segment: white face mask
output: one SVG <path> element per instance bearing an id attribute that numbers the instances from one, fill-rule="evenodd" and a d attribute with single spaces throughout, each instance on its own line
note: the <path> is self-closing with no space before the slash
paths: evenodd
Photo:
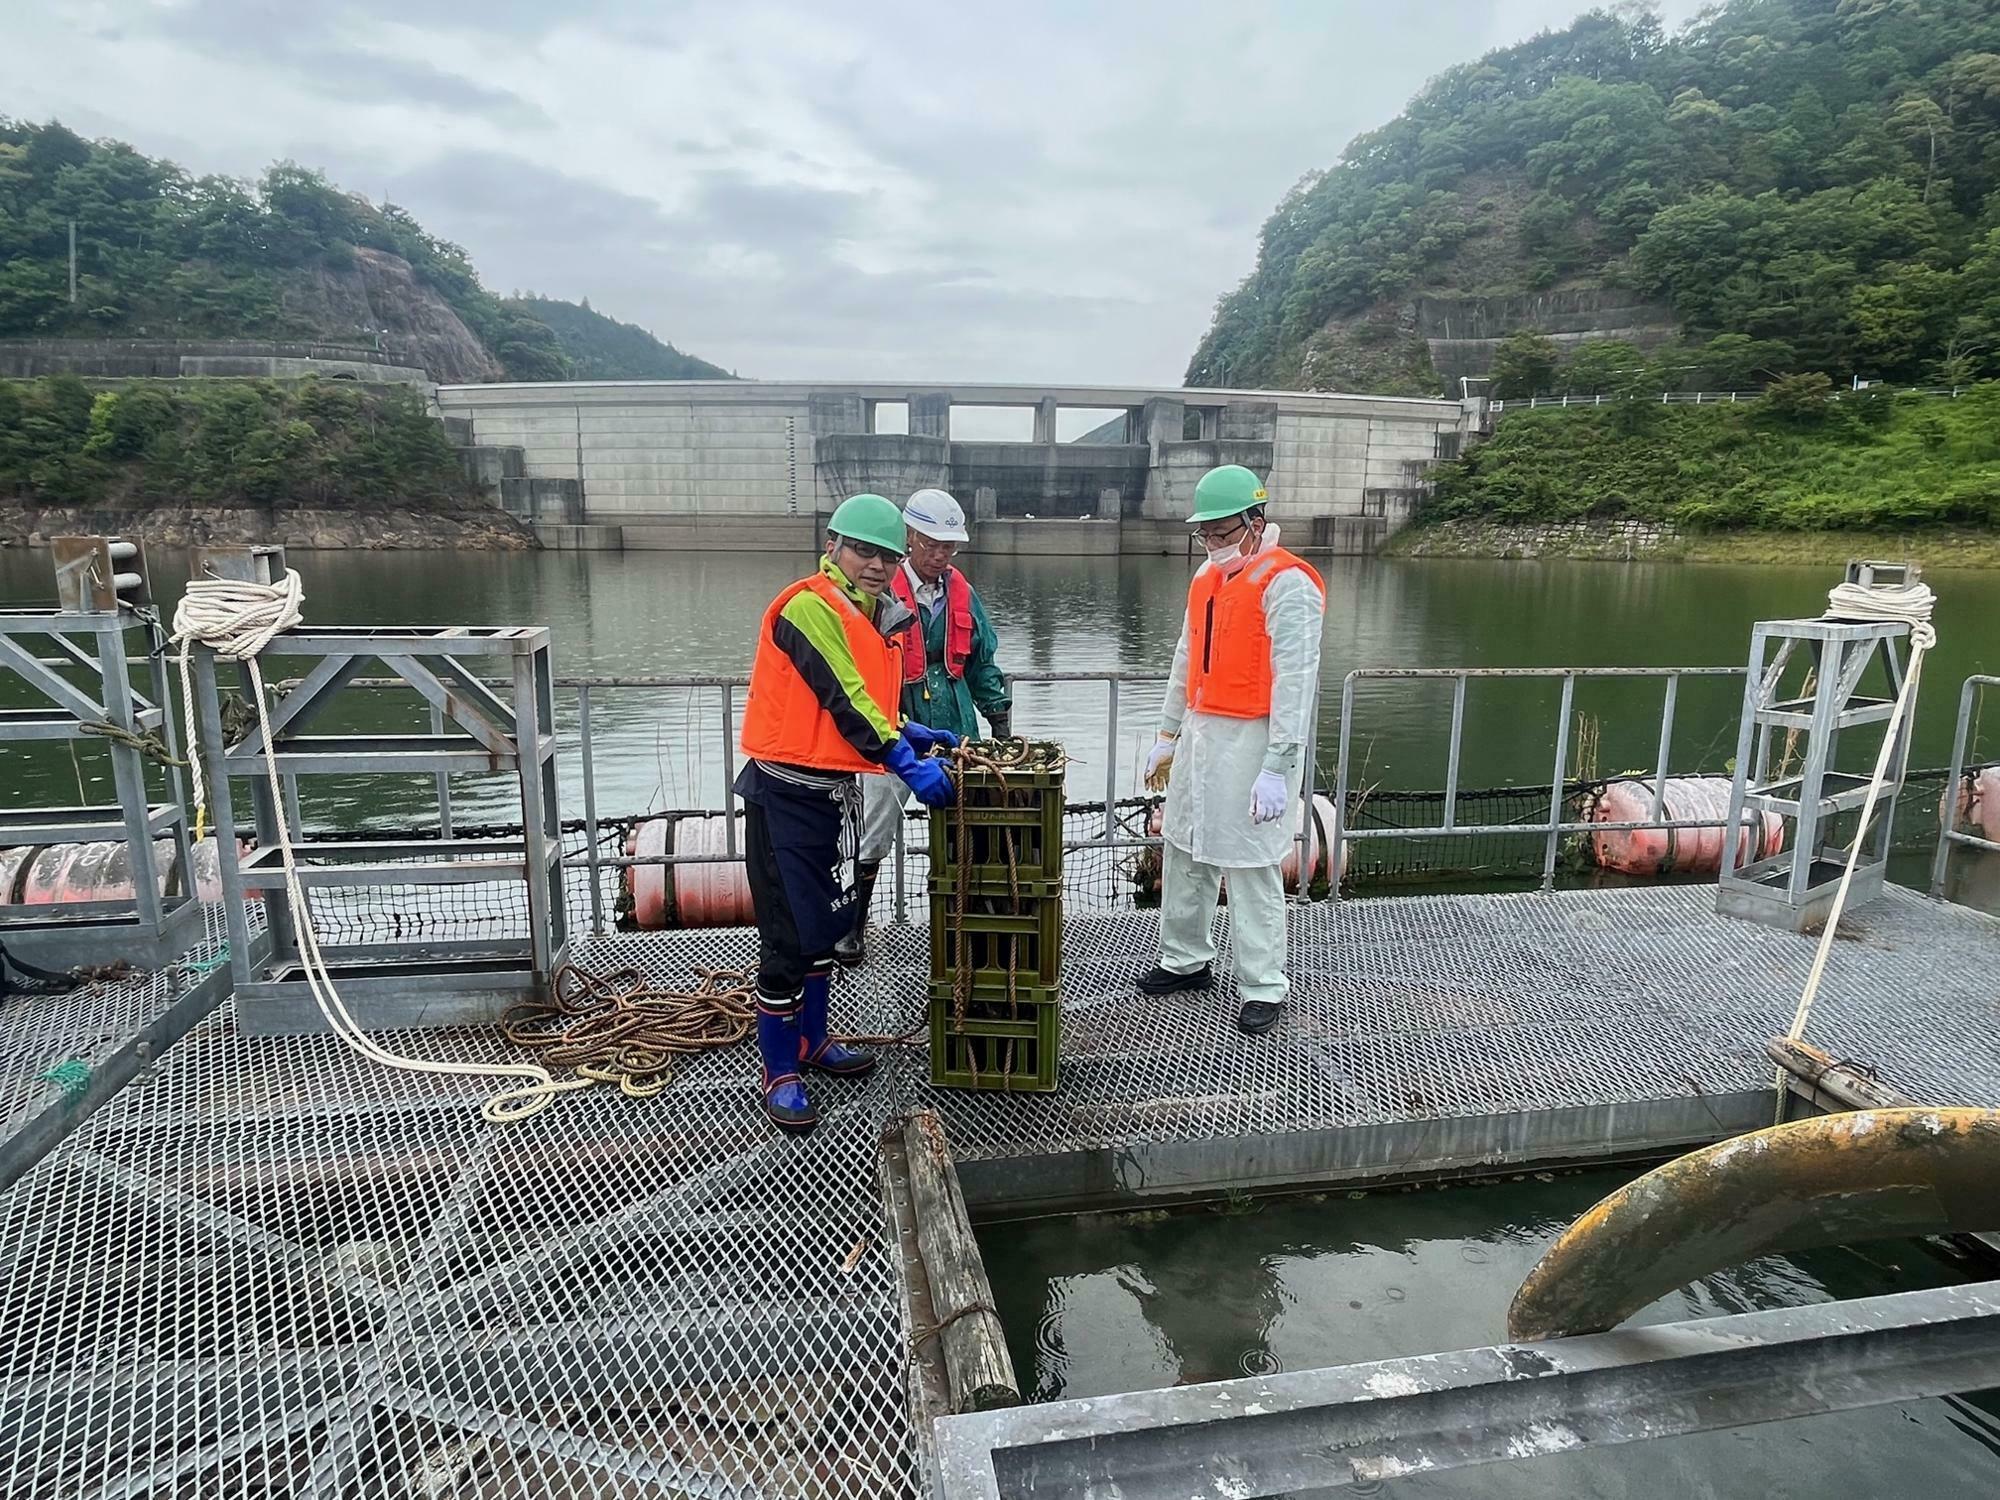
<path id="1" fill-rule="evenodd" d="M 1242 560 L 1250 554 L 1247 550 L 1257 545 L 1257 535 L 1253 527 L 1228 543 L 1214 544 L 1203 542 L 1210 565 L 1222 568 Z"/>

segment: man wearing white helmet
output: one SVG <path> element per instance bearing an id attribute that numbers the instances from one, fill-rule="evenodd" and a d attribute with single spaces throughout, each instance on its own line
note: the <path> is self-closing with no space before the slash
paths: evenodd
<path id="1" fill-rule="evenodd" d="M 979 737 L 976 713 L 986 718 L 996 739 L 1011 735 L 1010 687 L 997 662 L 998 639 L 978 594 L 953 563 L 958 546 L 968 540 L 962 507 L 942 489 L 922 489 L 911 495 L 903 510 L 910 551 L 891 579 L 891 590 L 917 617 L 900 638 L 903 655 L 902 715 L 907 720 L 966 739 Z M 892 774 L 865 778 L 863 825 L 858 854 L 856 915 L 852 931 L 836 946 L 835 959 L 849 966 L 864 961 L 866 913 L 882 860 L 889 855 L 905 803 L 905 786 Z"/>

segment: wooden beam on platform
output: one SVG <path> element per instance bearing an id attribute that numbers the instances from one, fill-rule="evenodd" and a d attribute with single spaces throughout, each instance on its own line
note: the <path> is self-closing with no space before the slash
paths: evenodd
<path id="1" fill-rule="evenodd" d="M 942 1125 L 934 1111 L 924 1110 L 911 1115 L 902 1125 L 911 1209 L 935 1320 L 931 1327 L 914 1330 L 919 1346 L 934 1339 L 941 1351 L 949 1388 L 951 1411 L 961 1413 L 1019 1404 L 1018 1383 Z"/>

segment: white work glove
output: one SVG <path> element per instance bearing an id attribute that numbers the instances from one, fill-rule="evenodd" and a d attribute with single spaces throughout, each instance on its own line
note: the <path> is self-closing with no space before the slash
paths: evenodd
<path id="1" fill-rule="evenodd" d="M 1176 736 L 1162 732 L 1158 735 L 1145 763 L 1143 775 L 1144 787 L 1155 792 L 1165 789 L 1171 769 L 1176 749 Z"/>
<path id="2" fill-rule="evenodd" d="M 1264 770 L 1259 773 L 1252 787 L 1250 815 L 1253 824 L 1269 823 L 1282 817 L 1289 800 L 1284 779 L 1278 772 Z"/>

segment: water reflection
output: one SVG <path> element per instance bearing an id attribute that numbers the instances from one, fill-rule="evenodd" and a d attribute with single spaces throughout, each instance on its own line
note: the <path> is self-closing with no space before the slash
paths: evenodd
<path id="1" fill-rule="evenodd" d="M 1594 1172 L 1489 1186 L 1350 1194 L 1337 1192 L 1266 1201 L 1251 1211 L 1099 1215 L 988 1226 L 980 1238 L 1018 1373 L 1035 1400 L 1081 1397 L 1455 1349 L 1503 1339 L 1506 1305 L 1528 1269 L 1574 1216 L 1625 1180 L 1624 1173 Z M 1993 1393 L 1946 1401 L 1922 1401 L 1756 1428 L 1390 1481 L 1379 1493 L 1397 1500 L 1450 1496 L 1495 1500 L 1576 1494 L 1609 1496 L 1787 1494 L 1866 1496 L 1993 1493 L 2000 1482 L 2000 1430 Z M 1952 1284 L 1956 1271 L 1915 1243 L 1887 1243 L 1765 1259 L 1704 1280 L 1644 1309 L 1635 1322 L 1656 1323 Z"/>
<path id="2" fill-rule="evenodd" d="M 1327 762 L 1337 735 L 1340 679 L 1357 666 L 1741 663 L 1754 619 L 1819 610 L 1831 569 L 1414 560 L 1323 559 L 1329 594 L 1319 735 Z M 309 621 L 360 624 L 546 623 L 554 631 L 556 671 L 564 675 L 743 673 L 764 606 L 811 559 L 779 553 L 299 553 Z M 969 558 L 967 566 L 990 603 L 1009 668 L 1164 672 L 1180 627 L 1189 567 L 1183 558 Z M 718 695 L 603 690 L 592 701 L 602 810 L 608 814 L 718 803 L 726 774 Z M 1103 687 L 1023 686 L 1016 719 L 1025 731 L 1062 738 L 1072 753 L 1071 793 L 1082 800 L 1102 796 L 1107 772 L 1129 793 L 1158 712 L 1159 690 L 1126 689 L 1116 744 L 1105 740 Z M 1451 702 L 1448 686 L 1403 682 L 1367 685 L 1358 698 L 1355 780 L 1395 788 L 1440 786 Z M 1934 578 L 1942 640 L 1929 669 L 1912 763 L 1940 765 L 1948 754 L 1957 679 L 2000 666 L 2000 646 L 1975 625 L 2000 607 L 2000 573 L 1941 572 Z M 1476 686 L 1468 696 L 1463 787 L 1542 783 L 1550 773 L 1557 685 Z M 1639 682 L 1582 684 L 1575 707 L 1599 724 L 1601 770 L 1649 767 L 1655 754 L 1661 687 Z M 1675 768 L 1721 770 L 1731 754 L 1738 689 L 1732 682 L 1687 682 L 1681 692 Z M 307 787 L 307 811 L 325 819 L 365 816 L 376 827 L 428 816 L 435 789 L 414 776 L 362 794 Z M 74 796 L 76 772 L 65 751 L 13 750 L 1 795 L 16 804 Z M 37 603 L 53 593 L 47 552 L 0 550 L 0 603 Z M 575 695 L 559 699 L 564 807 L 581 811 Z M 472 818 L 504 815 L 503 785 L 457 784 Z M 353 727 L 390 727 L 419 709 L 363 702 L 350 709 Z M 186 558 L 163 550 L 153 556 L 159 596 L 179 598 Z M 86 789 L 97 799 L 109 792 L 85 762 Z"/>

